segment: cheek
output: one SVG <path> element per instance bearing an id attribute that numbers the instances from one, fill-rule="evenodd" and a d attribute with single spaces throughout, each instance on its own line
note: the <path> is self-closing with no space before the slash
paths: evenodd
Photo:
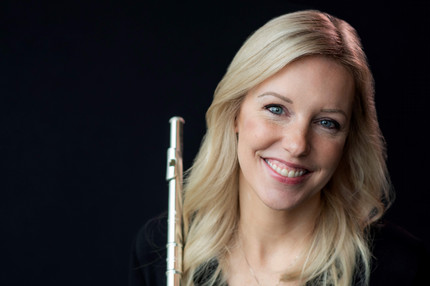
<path id="1" fill-rule="evenodd" d="M 320 142 L 319 146 L 321 147 L 319 149 L 318 147 L 319 153 L 320 161 L 325 163 L 327 169 L 332 169 L 333 173 L 337 167 L 342 157 L 345 143 L 345 140 L 337 140 L 339 141 Z"/>
<path id="2" fill-rule="evenodd" d="M 245 173 L 248 173 L 250 166 L 253 166 L 256 158 L 261 150 L 265 149 L 268 145 L 267 141 L 268 133 L 267 129 L 261 121 L 249 116 L 245 118 L 241 118 L 241 119 L 238 125 L 238 157 L 241 168 Z"/>
<path id="3" fill-rule="evenodd" d="M 256 120 L 258 119 L 248 117 L 240 122 L 239 126 L 238 126 L 237 130 L 239 134 L 239 145 L 245 145 L 253 149 L 258 149 L 263 148 L 268 145 L 273 141 L 274 134 L 277 134 L 273 127 L 261 120 Z"/>

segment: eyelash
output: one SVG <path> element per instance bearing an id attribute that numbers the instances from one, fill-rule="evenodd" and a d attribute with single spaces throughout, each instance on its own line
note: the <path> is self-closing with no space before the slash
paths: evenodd
<path id="1" fill-rule="evenodd" d="M 317 121 L 321 126 L 330 130 L 340 130 L 340 125 L 337 121 L 330 119 L 321 119 Z M 327 122 L 331 124 L 331 126 L 329 127 L 324 126 L 323 123 L 323 122 Z"/>
<path id="2" fill-rule="evenodd" d="M 341 128 L 340 124 L 335 120 L 331 119 L 319 119 L 315 121 L 317 122 L 316 123 L 329 130 L 340 130 Z M 282 105 L 274 104 L 271 104 L 264 106 L 264 108 L 274 115 L 279 116 L 280 116 L 286 113 L 285 109 Z M 323 125 L 327 123 L 331 124 L 329 125 L 331 126 L 325 126 Z M 276 108 L 277 112 L 273 110 Z"/>
<path id="3" fill-rule="evenodd" d="M 281 115 L 285 113 L 284 107 L 280 105 L 276 104 L 268 104 L 270 105 L 266 105 L 265 108 L 267 110 L 271 113 L 275 115 Z M 278 110 L 282 113 L 277 113 L 272 110 L 275 108 L 280 109 Z"/>

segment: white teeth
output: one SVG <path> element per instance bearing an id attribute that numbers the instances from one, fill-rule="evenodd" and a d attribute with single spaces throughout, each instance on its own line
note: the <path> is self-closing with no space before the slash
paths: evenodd
<path id="1" fill-rule="evenodd" d="M 288 176 L 288 170 L 284 169 L 280 172 L 277 173 L 279 173 L 283 176 Z"/>
<path id="2" fill-rule="evenodd" d="M 282 176 L 290 178 L 293 178 L 302 176 L 305 172 L 305 170 L 290 170 L 282 168 L 271 162 L 267 160 L 265 160 L 272 169 Z"/>

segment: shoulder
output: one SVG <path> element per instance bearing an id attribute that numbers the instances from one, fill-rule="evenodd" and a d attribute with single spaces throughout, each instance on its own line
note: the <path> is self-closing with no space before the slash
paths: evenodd
<path id="1" fill-rule="evenodd" d="M 166 284 L 165 274 L 166 270 L 166 252 L 167 230 L 167 220 L 165 216 L 161 216 L 150 220 L 143 225 L 136 235 L 132 245 L 130 277 L 129 276 L 130 285 L 133 286 L 149 285 L 153 286 Z"/>
<path id="2" fill-rule="evenodd" d="M 370 285 L 400 285 L 404 286 L 411 285 L 422 285 L 422 279 L 424 279 L 424 272 L 429 265 L 429 253 L 423 241 L 417 238 L 401 227 L 389 222 L 385 221 L 374 226 L 372 230 L 372 250 L 373 254 L 372 269 L 370 280 Z"/>

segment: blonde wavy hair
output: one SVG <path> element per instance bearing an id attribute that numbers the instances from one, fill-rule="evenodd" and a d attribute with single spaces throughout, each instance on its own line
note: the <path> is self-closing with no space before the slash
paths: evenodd
<path id="1" fill-rule="evenodd" d="M 184 259 L 182 285 L 194 286 L 194 279 L 209 269 L 215 274 L 205 279 L 204 286 L 226 283 L 224 274 L 228 272 L 226 257 L 235 235 L 239 219 L 237 142 L 234 127 L 234 121 L 243 100 L 248 91 L 276 73 L 293 61 L 309 55 L 323 55 L 338 61 L 350 71 L 355 81 L 355 91 L 350 130 L 339 167 L 322 192 L 322 210 L 315 227 L 306 259 L 301 267 L 284 274 L 282 279 L 286 281 L 298 278 L 307 285 L 318 285 L 349 286 L 357 276 L 366 286 L 369 278 L 371 256 L 368 227 L 381 217 L 392 201 L 391 189 L 386 165 L 385 144 L 378 124 L 374 101 L 373 79 L 359 38 L 354 28 L 342 20 L 317 10 L 305 10 L 284 15 L 271 20 L 251 35 L 236 54 L 227 71 L 215 90 L 213 101 L 206 114 L 207 132 L 192 167 L 188 171 L 185 182 L 183 211 L 184 225 Z"/>

